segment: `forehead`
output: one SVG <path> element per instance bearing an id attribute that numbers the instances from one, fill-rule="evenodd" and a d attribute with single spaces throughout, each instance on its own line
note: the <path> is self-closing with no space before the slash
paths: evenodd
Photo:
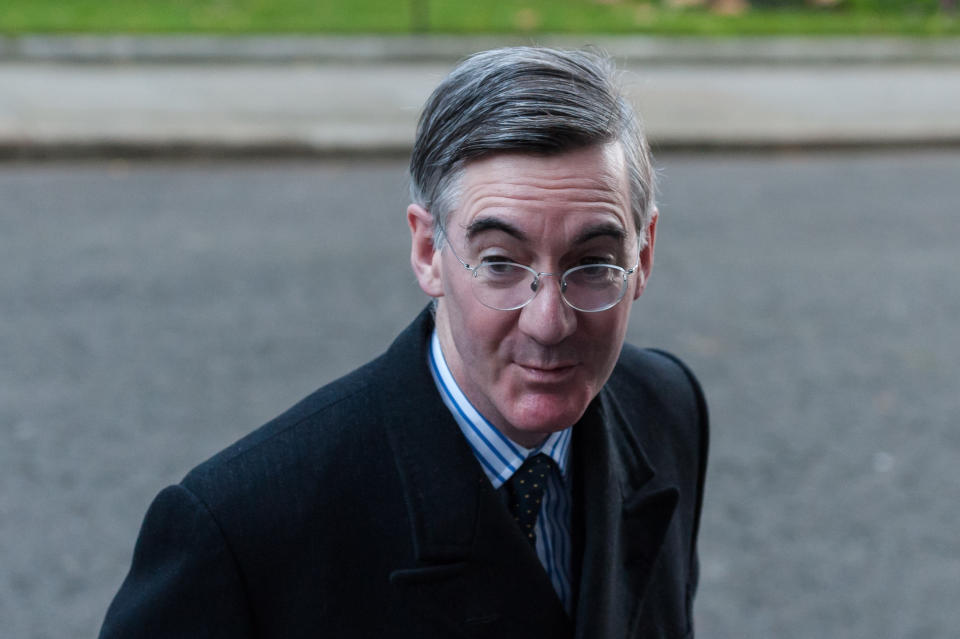
<path id="1" fill-rule="evenodd" d="M 619 144 L 611 143 L 583 148 L 554 155 L 538 155 L 523 153 L 499 153 L 471 162 L 464 170 L 459 187 L 459 203 L 451 218 L 452 223 L 468 229 L 476 220 L 493 219 L 506 221 L 534 237 L 575 232 L 585 226 L 603 224 L 620 226 L 626 234 L 630 226 L 630 201 L 625 159 Z"/>

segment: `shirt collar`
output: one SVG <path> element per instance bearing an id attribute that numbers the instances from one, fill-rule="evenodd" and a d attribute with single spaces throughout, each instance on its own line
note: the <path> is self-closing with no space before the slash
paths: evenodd
<path id="1" fill-rule="evenodd" d="M 511 477 L 528 457 L 541 452 L 548 455 L 557 465 L 564 478 L 567 474 L 572 428 L 551 433 L 540 445 L 532 449 L 523 447 L 509 439 L 479 413 L 462 391 L 447 366 L 435 329 L 432 334 L 428 351 L 428 366 L 442 398 L 471 447 L 486 475 L 496 490 Z"/>

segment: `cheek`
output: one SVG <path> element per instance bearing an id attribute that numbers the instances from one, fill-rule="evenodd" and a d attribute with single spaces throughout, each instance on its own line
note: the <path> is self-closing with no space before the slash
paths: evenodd
<path id="1" fill-rule="evenodd" d="M 629 314 L 629 307 L 626 307 L 625 312 L 618 309 L 611 309 L 609 316 L 595 318 L 595 321 L 588 321 L 583 323 L 584 332 L 589 336 L 587 338 L 591 345 L 591 355 L 597 366 L 611 370 L 619 355 L 628 324 Z"/>
<path id="2" fill-rule="evenodd" d="M 468 344 L 471 355 L 475 360 L 483 360 L 475 362 L 479 366 L 492 367 L 497 365 L 499 354 L 506 349 L 511 326 L 510 322 L 505 322 L 501 314 L 507 314 L 482 307 L 483 311 L 478 309 L 467 318 L 463 325 L 465 329 L 462 338 L 463 343 Z"/>
<path id="3" fill-rule="evenodd" d="M 455 304 L 449 304 L 451 327 L 457 349 L 465 365 L 473 369 L 471 374 L 486 377 L 497 375 L 493 371 L 501 365 L 499 354 L 506 347 L 511 328 L 515 321 L 511 321 L 512 313 L 493 310 L 486 307 L 476 301 L 468 289 L 468 297 L 458 297 Z M 447 302 L 454 301 L 448 297 Z"/>

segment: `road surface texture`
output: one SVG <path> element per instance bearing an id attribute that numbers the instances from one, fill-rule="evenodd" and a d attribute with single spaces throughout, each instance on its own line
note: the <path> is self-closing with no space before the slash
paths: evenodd
<path id="1" fill-rule="evenodd" d="M 960 152 L 887 152 L 735 155 L 664 155 L 656 265 L 649 289 L 634 307 L 629 340 L 670 349 L 685 358 L 702 379 L 712 409 L 713 446 L 701 540 L 702 580 L 696 612 L 700 639 L 953 638 L 960 623 L 960 483 L 956 478 L 960 448 L 960 345 L 955 319 L 960 315 L 960 217 L 956 216 Z M 31 639 L 93 636 L 127 568 L 141 518 L 155 493 L 199 462 L 323 384 L 379 353 L 425 303 L 408 266 L 404 165 L 394 161 L 334 162 L 241 162 L 0 164 L 0 615 L 4 636 Z"/>

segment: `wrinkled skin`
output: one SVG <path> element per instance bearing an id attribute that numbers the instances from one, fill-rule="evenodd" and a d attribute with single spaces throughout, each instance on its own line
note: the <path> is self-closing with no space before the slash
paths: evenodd
<path id="1" fill-rule="evenodd" d="M 630 277 L 624 299 L 610 310 L 593 313 L 578 312 L 562 301 L 557 277 L 543 277 L 536 297 L 525 307 L 512 311 L 493 310 L 481 304 L 471 292 L 471 275 L 446 247 L 434 251 L 432 215 L 417 204 L 407 208 L 412 237 L 411 262 L 421 288 L 437 300 L 436 325 L 442 350 L 454 377 L 474 406 L 511 440 L 531 448 L 552 432 L 573 426 L 609 377 L 621 350 L 633 301 L 642 294 L 652 268 L 656 221 L 656 210 L 646 232 L 638 272 Z M 628 185 L 623 154 L 617 142 L 548 156 L 513 153 L 492 155 L 468 164 L 460 181 L 460 199 L 446 225 L 447 242 L 470 265 L 495 258 L 512 260 L 543 272 L 558 273 L 582 263 L 610 262 L 629 268 L 637 261 L 637 233 L 630 211 Z"/>

